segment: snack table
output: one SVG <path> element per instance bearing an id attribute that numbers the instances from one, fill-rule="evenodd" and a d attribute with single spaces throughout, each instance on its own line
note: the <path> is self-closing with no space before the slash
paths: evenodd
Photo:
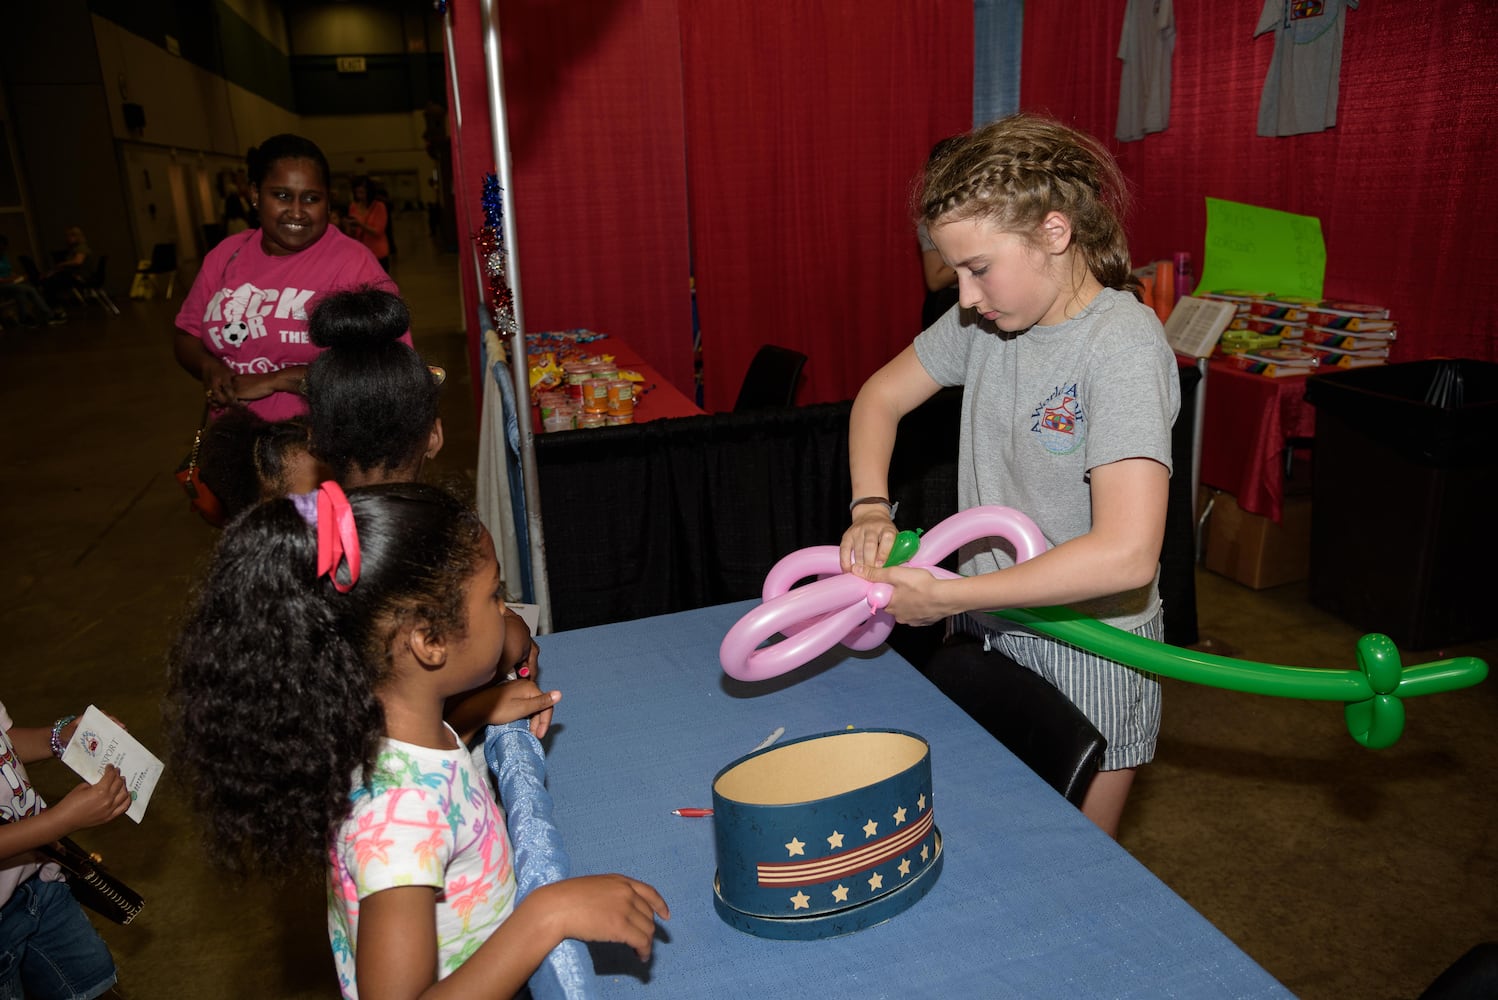
<path id="1" fill-rule="evenodd" d="M 718 647 L 727 630 L 756 602 L 743 602 L 538 637 L 540 683 L 563 692 L 546 745 L 548 782 L 573 875 L 620 871 L 655 885 L 667 899 L 673 918 L 661 923 L 648 967 L 619 945 L 590 944 L 601 996 L 1014 997 L 1075 996 L 1289 997 L 1286 990 L 1220 932 L 1030 771 L 888 647 L 858 654 L 840 647 L 779 678 L 753 684 L 728 679 L 718 663 Z M 714 910 L 714 818 L 677 818 L 672 809 L 710 806 L 713 776 L 783 727 L 783 740 L 851 727 L 905 729 L 930 743 L 934 821 L 943 838 L 944 866 L 931 892 L 885 922 L 848 935 L 817 940 L 776 940 L 731 928 Z"/>
<path id="2" fill-rule="evenodd" d="M 625 341 L 612 333 L 578 343 L 575 350 L 586 354 L 611 355 L 621 372 L 626 370 L 640 375 L 634 409 L 634 424 L 662 418 L 700 415 L 705 412 L 686 395 L 669 382 Z M 531 352 L 535 352 L 540 341 L 557 335 L 545 333 L 527 333 L 527 341 Z M 531 406 L 533 426 L 537 433 L 542 431 L 538 409 Z"/>
<path id="3" fill-rule="evenodd" d="M 1306 375 L 1272 378 L 1241 371 L 1215 359 L 1208 362 L 1201 448 L 1200 484 L 1232 493 L 1242 510 L 1280 521 L 1284 489 L 1284 453 L 1292 438 L 1310 438 L 1315 432 L 1315 410 L 1305 399 Z"/>

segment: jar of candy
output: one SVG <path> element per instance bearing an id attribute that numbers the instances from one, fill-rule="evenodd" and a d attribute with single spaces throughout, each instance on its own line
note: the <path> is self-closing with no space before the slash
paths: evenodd
<path id="1" fill-rule="evenodd" d="M 585 384 L 592 380 L 592 367 L 586 363 L 574 362 L 563 365 L 565 391 L 569 398 L 580 403 L 583 401 Z"/>
<path id="2" fill-rule="evenodd" d="M 582 391 L 581 405 L 583 410 L 590 413 L 604 413 L 608 411 L 609 401 L 608 395 L 609 389 L 609 382 L 596 378 L 592 378 L 583 383 L 581 387 Z"/>
<path id="3" fill-rule="evenodd" d="M 608 382 L 607 387 L 607 409 L 610 414 L 618 415 L 623 414 L 632 414 L 634 409 L 633 383 L 627 380 L 619 379 Z"/>

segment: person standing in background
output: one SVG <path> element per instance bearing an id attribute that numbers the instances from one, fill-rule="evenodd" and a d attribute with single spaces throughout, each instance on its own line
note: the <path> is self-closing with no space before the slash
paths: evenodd
<path id="1" fill-rule="evenodd" d="M 248 153 L 251 200 L 260 226 L 226 238 L 208 253 L 176 319 L 175 357 L 186 372 L 202 382 L 209 403 L 215 407 L 244 404 L 270 422 L 306 413 L 302 391 L 307 366 L 320 352 L 307 335 L 308 315 L 322 295 L 348 288 L 371 286 L 398 294 L 398 289 L 365 247 L 329 225 L 329 173 L 326 159 L 316 144 L 301 136 L 284 134 L 271 137 Z"/>
<path id="2" fill-rule="evenodd" d="M 366 176 L 359 176 L 353 181 L 352 198 L 345 224 L 349 234 L 364 244 L 388 273 L 390 264 L 391 248 L 388 236 L 389 212 L 386 203 L 375 195 L 370 179 Z"/>
<path id="3" fill-rule="evenodd" d="M 917 224 L 917 239 L 921 251 L 923 275 L 926 291 L 922 309 L 921 329 L 927 329 L 946 312 L 958 303 L 957 274 L 942 258 L 930 237 L 928 224 L 923 220 Z M 955 140 L 954 136 L 939 141 L 933 146 L 928 158 L 928 164 L 932 162 Z"/>

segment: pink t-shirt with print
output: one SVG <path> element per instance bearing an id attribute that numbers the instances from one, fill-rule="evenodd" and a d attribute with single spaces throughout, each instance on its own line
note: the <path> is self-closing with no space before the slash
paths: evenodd
<path id="1" fill-rule="evenodd" d="M 238 374 L 265 374 L 309 363 L 321 352 L 308 338 L 307 317 L 318 300 L 328 293 L 369 285 L 398 294 L 398 289 L 370 252 L 360 243 L 330 225 L 318 241 L 300 252 L 283 256 L 269 255 L 262 248 L 260 230 L 254 229 L 226 238 L 210 251 L 176 318 L 177 328 L 201 340 L 206 348 Z M 306 413 L 305 399 L 297 393 L 277 392 L 246 405 L 266 420 L 276 421 Z M 401 340 L 411 345 L 409 330 Z"/>

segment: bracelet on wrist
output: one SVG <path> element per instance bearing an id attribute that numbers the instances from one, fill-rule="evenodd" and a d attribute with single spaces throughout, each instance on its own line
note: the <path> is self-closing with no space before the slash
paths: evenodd
<path id="1" fill-rule="evenodd" d="M 67 745 L 62 741 L 62 730 L 76 719 L 77 715 L 67 715 L 56 720 L 51 727 L 50 742 L 51 751 L 55 757 L 62 759 Z"/>
<path id="2" fill-rule="evenodd" d="M 859 506 L 867 504 L 881 504 L 885 506 L 891 521 L 895 516 L 899 505 L 898 501 L 892 502 L 887 497 L 877 496 L 855 498 L 849 505 L 850 514 Z"/>

